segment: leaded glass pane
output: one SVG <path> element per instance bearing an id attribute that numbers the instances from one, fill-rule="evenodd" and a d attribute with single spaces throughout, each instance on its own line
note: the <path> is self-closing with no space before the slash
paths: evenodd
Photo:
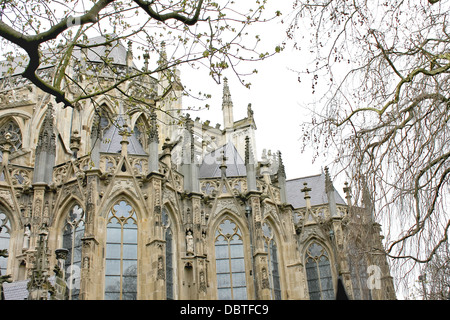
<path id="1" fill-rule="evenodd" d="M 231 300 L 232 298 L 231 292 L 231 288 L 220 288 L 219 286 L 218 291 L 218 299 L 221 300 Z"/>
<path id="2" fill-rule="evenodd" d="M 235 288 L 233 291 L 233 299 L 236 300 L 246 300 L 247 298 L 247 292 L 246 287 L 241 287 L 239 288 Z"/>
<path id="3" fill-rule="evenodd" d="M 229 273 L 230 271 L 230 264 L 228 259 L 224 260 L 216 260 L 216 269 L 217 273 Z"/>
<path id="4" fill-rule="evenodd" d="M 221 288 L 231 288 L 231 280 L 230 275 L 229 273 L 226 273 L 222 274 L 217 274 L 218 287 Z"/>
<path id="5" fill-rule="evenodd" d="M 121 244 L 119 243 L 107 243 L 106 248 L 106 258 L 109 259 L 120 259 L 121 255 Z"/>
<path id="6" fill-rule="evenodd" d="M 229 256 L 229 249 L 227 244 L 216 243 L 216 259 L 221 259 L 230 257 Z"/>
<path id="7" fill-rule="evenodd" d="M 240 259 L 232 259 L 231 262 L 231 267 L 232 272 L 245 272 L 245 264 L 243 259 L 239 258 Z"/>

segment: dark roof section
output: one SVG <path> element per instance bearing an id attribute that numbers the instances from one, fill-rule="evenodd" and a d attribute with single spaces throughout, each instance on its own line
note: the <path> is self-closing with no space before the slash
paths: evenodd
<path id="1" fill-rule="evenodd" d="M 109 50 L 108 58 L 112 60 L 111 64 L 121 65 L 125 66 L 127 63 L 127 49 L 120 40 L 111 41 L 107 46 L 102 44 L 117 37 L 116 35 L 111 35 L 109 36 L 100 36 L 89 38 L 86 44 L 88 46 L 92 46 L 86 50 L 87 60 L 93 62 L 99 63 L 103 62 L 103 58 L 105 55 L 106 50 Z M 28 56 L 24 55 L 15 57 L 12 61 L 0 61 L 0 78 L 4 77 L 7 73 L 10 76 L 18 75 L 23 73 L 27 65 L 29 60 Z M 56 61 L 55 54 L 60 50 L 56 48 L 57 49 L 50 49 L 42 50 L 42 54 L 41 63 L 38 69 L 39 70 L 55 66 Z M 75 47 L 73 51 L 73 58 L 80 60 L 81 55 L 81 48 Z M 133 62 L 131 67 L 136 68 Z M 11 67 L 13 71 L 11 74 Z"/>
<path id="2" fill-rule="evenodd" d="M 325 174 L 320 174 L 318 175 L 310 176 L 286 181 L 286 190 L 287 202 L 295 208 L 299 208 L 306 207 L 306 203 L 304 197 L 304 193 L 300 191 L 304 188 L 304 183 L 307 182 L 307 187 L 312 189 L 309 193 L 311 197 L 311 206 L 322 205 L 328 203 L 328 198 L 326 193 L 325 184 Z M 345 205 L 346 203 L 337 191 L 335 188 L 335 200 L 337 204 L 341 204 Z"/>
<path id="3" fill-rule="evenodd" d="M 201 165 L 199 169 L 199 178 L 221 178 L 221 171 L 220 167 L 222 163 L 222 157 L 225 152 L 227 169 L 226 170 L 226 176 L 231 177 L 246 176 L 246 167 L 244 162 L 233 143 L 230 142 L 213 151 L 205 156 Z"/>
<path id="4" fill-rule="evenodd" d="M 121 115 L 119 115 L 114 123 L 104 132 L 100 146 L 100 152 L 117 153 L 121 153 L 122 145 L 121 147 L 122 136 L 119 134 L 122 129 L 123 125 L 125 121 Z M 141 155 L 147 155 L 143 147 L 134 134 L 132 134 L 130 128 L 127 128 L 127 130 L 130 134 L 128 137 L 128 154 Z"/>
<path id="5" fill-rule="evenodd" d="M 28 298 L 29 293 L 27 289 L 27 285 L 29 281 L 28 278 L 27 280 L 15 281 L 16 282 L 7 283 L 3 283 L 3 289 L 4 299 L 7 300 L 27 300 Z"/>
<path id="6" fill-rule="evenodd" d="M 109 50 L 108 58 L 111 59 L 113 64 L 123 65 L 127 65 L 127 49 L 120 40 L 114 40 L 110 42 L 110 40 L 119 37 L 113 34 L 108 36 L 99 36 L 88 39 L 87 46 L 91 46 L 86 50 L 87 56 L 87 61 L 98 62 L 103 62 L 102 57 L 105 57 L 106 50 Z M 77 48 L 75 48 L 73 53 L 76 58 L 80 60 L 81 54 L 81 50 L 78 46 Z M 103 44 L 107 43 L 108 45 Z M 97 44 L 101 44 L 97 46 Z M 135 67 L 134 65 L 131 67 Z"/>

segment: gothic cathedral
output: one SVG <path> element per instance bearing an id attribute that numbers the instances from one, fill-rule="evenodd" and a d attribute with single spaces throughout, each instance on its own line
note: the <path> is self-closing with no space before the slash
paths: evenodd
<path id="1" fill-rule="evenodd" d="M 383 250 L 380 225 L 374 222 L 368 210 L 352 205 L 351 185 L 343 185 L 343 197 L 335 188 L 326 167 L 322 174 L 287 181 L 281 153 L 264 150 L 260 159 L 256 158 L 255 119 L 251 105 L 247 105 L 247 117 L 236 121 L 233 117 L 233 103 L 227 79 L 223 85 L 223 123 L 211 126 L 209 122 L 193 118 L 182 110 L 181 88 L 178 70 L 171 70 L 176 79 L 171 82 L 170 91 L 163 92 L 168 79 L 163 71 L 157 77 L 143 76 L 137 81 L 128 81 L 116 90 L 79 103 L 73 108 L 64 108 L 51 97 L 20 76 L 19 64 L 15 73 L 7 73 L 10 61 L 0 65 L 0 242 L 1 300 L 41 299 L 102 300 L 223 299 L 279 299 L 283 300 L 336 299 L 338 287 L 342 286 L 348 299 L 396 299 L 393 282 Z M 117 41 L 107 46 L 94 46 L 88 50 L 75 51 L 71 76 L 84 85 L 112 81 L 115 72 L 132 72 L 135 67 L 131 49 Z M 119 98 L 121 90 L 141 97 L 155 108 L 143 108 Z M 57 66 L 50 63 L 39 70 L 41 77 L 51 76 Z M 105 67 L 101 56 L 108 56 L 114 67 L 114 71 Z M 93 43 L 103 41 L 99 38 L 90 39 Z M 68 95 L 78 88 L 67 88 Z M 158 63 L 165 63 L 163 54 Z"/>

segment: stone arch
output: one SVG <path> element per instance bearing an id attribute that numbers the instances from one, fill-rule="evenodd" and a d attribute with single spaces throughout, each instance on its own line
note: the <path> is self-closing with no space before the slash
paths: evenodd
<path id="1" fill-rule="evenodd" d="M 25 120 L 23 118 L 15 116 L 11 113 L 0 118 L 0 134 L 2 136 L 8 132 L 12 134 L 11 138 L 13 142 L 13 149 L 9 152 L 14 152 L 19 150 L 23 148 L 24 134 L 25 130 Z M 24 120 L 24 121 L 17 121 L 19 120 Z"/>
<path id="2" fill-rule="evenodd" d="M 55 219 L 54 226 L 56 230 L 61 230 L 64 226 L 64 222 L 68 214 L 68 210 L 69 210 L 75 205 L 79 206 L 83 209 L 84 213 L 85 211 L 84 201 L 77 196 L 72 194 L 68 194 L 60 203 L 58 207 L 60 207 L 59 208 L 56 214 Z"/>
<path id="3" fill-rule="evenodd" d="M 107 220 L 108 214 L 112 207 L 121 201 L 128 202 L 132 206 L 136 213 L 136 217 L 139 223 L 143 218 L 143 211 L 146 211 L 137 199 L 136 200 L 136 195 L 128 190 L 118 190 L 118 191 L 108 196 L 106 201 L 101 204 L 100 212 L 100 216 Z"/>

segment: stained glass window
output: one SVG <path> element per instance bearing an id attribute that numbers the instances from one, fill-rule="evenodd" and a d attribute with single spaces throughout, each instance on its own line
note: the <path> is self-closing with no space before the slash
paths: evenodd
<path id="1" fill-rule="evenodd" d="M 68 249 L 68 254 L 65 263 L 66 278 L 68 299 L 71 300 L 78 300 L 80 290 L 81 270 L 82 248 L 82 239 L 84 235 L 85 226 L 84 221 L 84 210 L 78 205 L 74 205 L 71 209 L 66 219 L 63 231 L 63 248 Z"/>
<path id="2" fill-rule="evenodd" d="M 264 223 L 262 229 L 263 227 L 263 232 L 265 243 L 264 242 L 265 250 L 268 254 L 269 274 L 269 280 L 271 295 L 272 300 L 280 300 L 281 298 L 280 278 L 278 261 L 277 246 L 273 234 L 271 227 L 266 223 Z"/>
<path id="3" fill-rule="evenodd" d="M 215 234 L 215 249 L 216 269 L 218 293 L 218 299 L 225 300 L 233 299 L 240 300 L 247 299 L 246 275 L 245 268 L 243 241 L 241 231 L 236 224 L 229 219 L 225 219 L 218 227 Z"/>
<path id="4" fill-rule="evenodd" d="M 335 299 L 333 285 L 330 261 L 327 252 L 324 247 L 314 241 L 308 248 L 306 254 L 306 271 L 310 300 L 330 300 Z"/>
<path id="5" fill-rule="evenodd" d="M 126 201 L 121 201 L 113 207 L 109 213 L 108 217 L 106 247 L 105 289 L 105 300 L 136 300 L 137 296 L 137 240 L 138 230 L 135 211 Z"/>

